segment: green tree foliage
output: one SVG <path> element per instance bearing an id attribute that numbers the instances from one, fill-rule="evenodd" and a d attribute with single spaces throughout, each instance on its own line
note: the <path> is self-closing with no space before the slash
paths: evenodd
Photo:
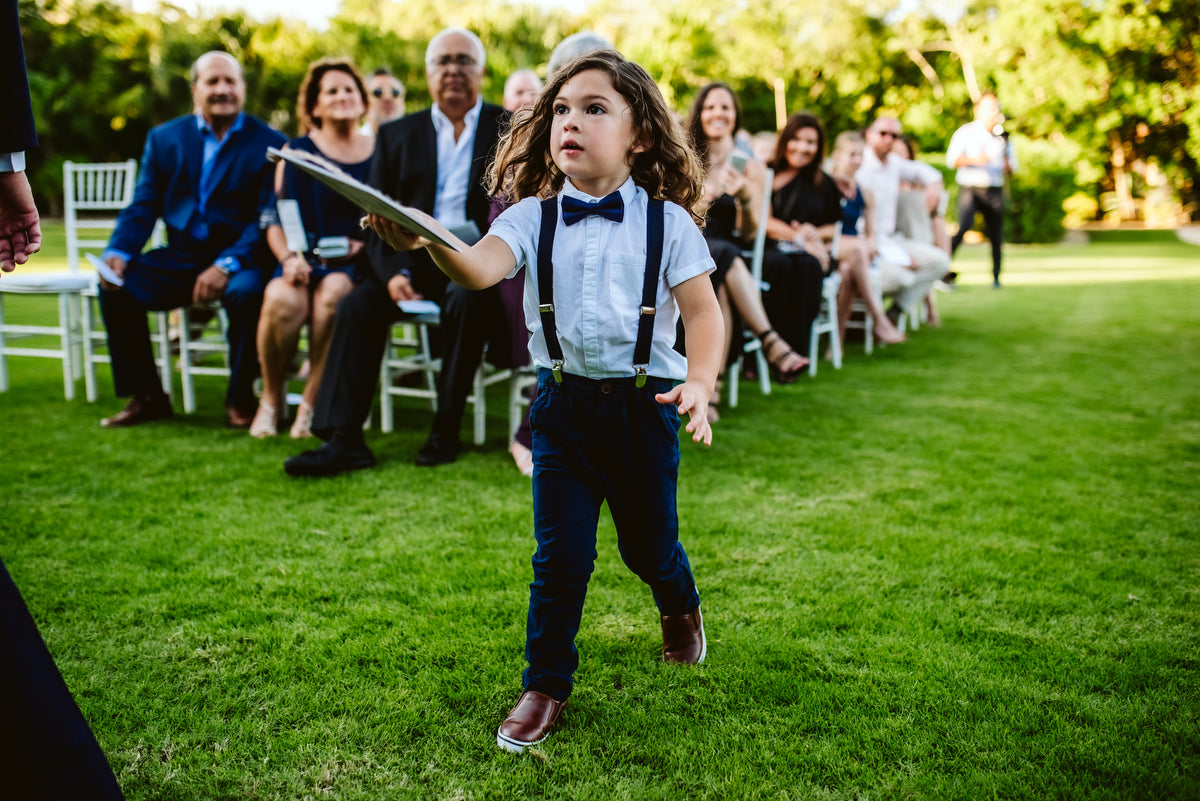
<path id="1" fill-rule="evenodd" d="M 84 0 L 19 0 L 41 147 L 31 154 L 31 175 L 39 201 L 52 215 L 59 207 L 62 160 L 119 160 L 139 155 L 148 128 L 189 111 L 188 68 L 207 49 L 227 49 L 247 68 L 247 109 L 292 135 L 296 91 L 308 62 L 323 55 L 350 55 L 364 71 L 386 64 L 407 86 L 410 109 L 429 105 L 422 55 L 431 35 L 450 24 L 477 31 L 489 50 L 484 95 L 498 101 L 506 75 L 521 67 L 543 71 L 550 52 L 560 39 L 583 28 L 596 29 L 649 69 L 678 111 L 686 112 L 697 88 L 711 80 L 725 80 L 739 93 L 748 130 L 771 130 L 785 114 L 808 108 L 825 120 L 830 135 L 867 124 L 880 112 L 897 115 L 926 151 L 941 151 L 954 129 L 970 118 L 971 101 L 984 89 L 995 89 L 1015 129 L 1040 155 L 1021 159 L 1023 170 L 1051 164 L 1041 151 L 1064 153 L 1049 173 L 1016 177 L 1030 188 L 1063 184 L 1067 194 L 1140 187 L 1127 173 L 1153 162 L 1179 196 L 1200 210 L 1194 177 L 1200 153 L 1200 75 L 1195 50 L 1200 19 L 1193 0 L 935 0 L 917 5 L 905 0 L 777 0 L 769 4 L 755 0 L 593 0 L 584 13 L 500 0 L 345 0 L 327 30 L 316 32 L 299 21 L 253 21 L 236 12 L 197 18 L 166 2 L 155 14 L 136 14 L 114 4 Z M 1047 216 L 1062 216 L 1051 201 Z"/>

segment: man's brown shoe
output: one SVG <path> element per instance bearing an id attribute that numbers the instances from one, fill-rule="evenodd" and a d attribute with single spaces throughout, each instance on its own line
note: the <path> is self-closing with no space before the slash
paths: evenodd
<path id="1" fill-rule="evenodd" d="M 663 659 L 668 662 L 683 664 L 697 664 L 703 661 L 706 655 L 706 641 L 700 609 L 699 606 L 691 612 L 680 615 L 661 615 L 663 638 Z"/>
<path id="2" fill-rule="evenodd" d="M 522 753 L 526 747 L 539 743 L 544 740 L 556 722 L 565 704 L 537 691 L 526 691 L 497 731 L 497 744 L 500 748 L 517 753 Z"/>
<path id="3" fill-rule="evenodd" d="M 169 399 L 165 394 L 157 397 L 140 397 L 136 396 L 130 399 L 124 408 L 113 416 L 102 419 L 100 425 L 106 428 L 121 428 L 130 427 L 155 420 L 170 418 L 174 413 Z"/>
<path id="4" fill-rule="evenodd" d="M 248 411 L 240 409 L 232 405 L 226 405 L 226 426 L 233 429 L 248 429 L 253 421 L 257 409 L 252 409 Z"/>

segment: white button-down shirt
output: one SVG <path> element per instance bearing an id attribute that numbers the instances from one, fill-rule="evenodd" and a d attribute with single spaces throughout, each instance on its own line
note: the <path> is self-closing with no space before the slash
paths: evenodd
<path id="1" fill-rule="evenodd" d="M 481 96 L 473 108 L 467 112 L 464 119 L 465 127 L 457 140 L 454 138 L 454 123 L 442 113 L 436 103 L 431 110 L 437 141 L 437 176 L 433 216 L 450 229 L 467 222 L 466 206 L 477 125 L 483 101 Z"/>
<path id="2" fill-rule="evenodd" d="M 959 128 L 952 136 L 946 154 L 946 164 L 953 168 L 959 157 L 983 154 L 989 159 L 986 165 L 970 165 L 957 168 L 956 181 L 960 186 L 981 187 L 1000 187 L 1004 185 L 1006 160 L 1011 169 L 1016 170 L 1016 157 L 1010 141 L 1001 136 L 995 135 L 978 122 L 970 122 Z"/>
<path id="3" fill-rule="evenodd" d="M 647 193 L 628 179 L 619 190 L 626 209 L 621 224 L 593 215 L 569 227 L 561 219 L 561 198 L 553 248 L 555 313 L 557 332 L 564 356 L 564 372 L 595 379 L 631 376 L 646 262 Z M 686 359 L 673 349 L 679 313 L 671 289 L 690 279 L 716 269 L 704 238 L 688 212 L 669 201 L 664 208 L 664 248 L 656 294 L 656 310 L 648 374 L 657 377 L 684 381 L 687 370 Z M 524 307 L 533 363 L 551 368 L 538 310 L 537 250 L 541 221 L 540 199 L 528 197 L 505 211 L 490 227 L 489 235 L 501 238 L 515 254 L 518 268 L 526 266 Z M 560 196 L 568 195 L 586 201 L 598 200 L 578 190 L 566 181 Z"/>
<path id="4" fill-rule="evenodd" d="M 895 235 L 900 183 L 904 181 L 926 185 L 933 183 L 942 183 L 941 173 L 935 168 L 925 163 L 908 160 L 888 152 L 886 161 L 881 161 L 870 146 L 864 148 L 863 162 L 855 176 L 857 183 L 864 189 L 872 192 L 875 212 L 874 229 L 878 237 L 891 240 Z"/>

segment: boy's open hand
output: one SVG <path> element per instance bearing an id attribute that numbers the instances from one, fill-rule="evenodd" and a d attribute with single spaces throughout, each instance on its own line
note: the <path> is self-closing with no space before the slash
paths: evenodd
<path id="1" fill-rule="evenodd" d="M 711 394 L 695 383 L 686 381 L 676 386 L 666 393 L 655 394 L 655 400 L 662 404 L 677 404 L 679 414 L 689 414 L 689 422 L 684 429 L 692 435 L 693 441 L 702 443 L 707 446 L 711 446 L 712 432 L 707 415 L 708 398 Z"/>
<path id="2" fill-rule="evenodd" d="M 430 244 L 429 239 L 410 233 L 386 218 L 375 214 L 369 214 L 366 218 L 366 225 L 374 229 L 383 241 L 398 251 L 405 252 L 421 248 Z"/>

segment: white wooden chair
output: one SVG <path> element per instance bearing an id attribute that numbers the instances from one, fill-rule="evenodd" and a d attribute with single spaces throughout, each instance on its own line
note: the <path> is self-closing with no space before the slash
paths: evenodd
<path id="1" fill-rule="evenodd" d="M 752 353 L 756 361 L 759 385 L 762 394 L 769 395 L 771 391 L 769 365 L 760 341 L 747 330 L 741 352 L 727 370 L 725 385 L 727 389 L 729 407 L 734 408 L 738 405 L 739 381 L 745 356 Z M 769 291 L 769 287 L 762 280 L 763 261 L 766 242 L 766 228 L 771 209 L 771 200 L 773 177 L 773 170 L 765 169 L 764 190 L 758 217 L 759 224 L 755 234 L 753 250 L 743 253 L 743 258 L 747 259 L 752 276 L 762 291 Z"/>
<path id="2" fill-rule="evenodd" d="M 394 397 L 414 397 L 428 400 L 433 411 L 437 410 L 436 376 L 441 367 L 441 359 L 433 357 L 429 344 L 429 327 L 440 325 L 440 313 L 419 314 L 392 327 L 381 365 L 380 382 L 381 430 L 386 433 L 393 431 Z M 484 360 L 475 373 L 473 390 L 467 400 L 472 408 L 473 440 L 476 445 L 484 444 L 486 437 L 486 393 L 488 386 L 505 381 L 510 381 L 510 396 L 509 413 L 510 421 L 516 414 L 516 421 L 511 424 L 509 437 L 520 421 L 520 410 L 514 410 L 512 399 L 519 391 L 516 387 L 521 375 L 519 370 L 491 368 Z M 408 386 L 396 383 L 395 379 L 406 373 L 419 373 L 421 377 L 419 386 Z"/>
<path id="3" fill-rule="evenodd" d="M 825 335 L 829 337 L 830 359 L 835 369 L 841 369 L 842 365 L 841 341 L 838 335 L 837 314 L 837 296 L 841 283 L 841 275 L 834 270 L 822 283 L 822 299 L 820 309 L 811 326 L 809 353 L 810 358 L 808 372 L 810 377 L 816 376 L 820 359 L 819 345 L 821 336 Z"/>
<path id="4" fill-rule="evenodd" d="M 96 355 L 90 299 L 97 297 L 97 279 L 94 272 L 80 270 L 80 255 L 85 250 L 102 251 L 116 222 L 116 214 L 131 201 L 136 183 L 137 162 L 131 159 L 120 163 L 64 164 L 64 199 L 68 270 L 51 273 L 24 272 L 5 277 L 0 284 L 0 392 L 8 389 L 7 356 L 30 356 L 59 359 L 63 362 L 64 394 L 68 400 L 74 399 L 76 379 L 84 377 L 87 401 L 97 399 L 95 363 L 107 361 L 107 357 Z M 58 296 L 58 326 L 12 325 L 4 320 L 3 301 L 5 294 L 54 294 Z M 15 347 L 10 344 L 10 336 L 57 336 L 60 347 Z M 83 238 L 80 231 L 103 231 L 103 238 Z"/>

